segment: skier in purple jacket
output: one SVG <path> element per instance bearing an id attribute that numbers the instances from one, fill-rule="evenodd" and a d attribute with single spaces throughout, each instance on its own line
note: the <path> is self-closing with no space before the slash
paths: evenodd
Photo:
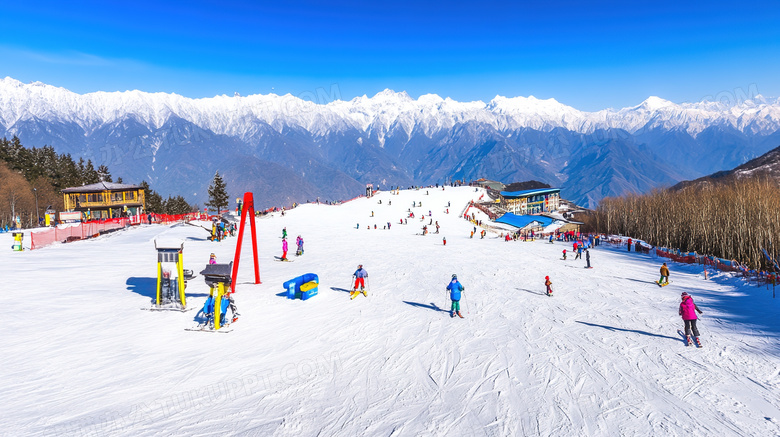
<path id="1" fill-rule="evenodd" d="M 699 332 L 696 325 L 697 319 L 696 311 L 700 314 L 704 313 L 697 307 L 692 298 L 687 292 L 682 292 L 681 297 L 682 301 L 679 307 L 679 312 L 685 324 L 685 334 L 690 344 L 691 335 L 693 335 L 698 346 L 701 347 L 701 344 L 699 340 Z"/>

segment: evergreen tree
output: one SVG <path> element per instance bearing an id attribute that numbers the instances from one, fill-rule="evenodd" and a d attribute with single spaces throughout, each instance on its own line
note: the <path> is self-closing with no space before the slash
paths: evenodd
<path id="1" fill-rule="evenodd" d="M 155 191 L 150 189 L 149 185 L 146 181 L 142 181 L 139 185 L 143 188 L 144 192 L 146 207 L 146 211 L 160 214 L 165 213 L 165 206 L 162 197 Z"/>
<path id="2" fill-rule="evenodd" d="M 100 181 L 107 182 L 113 182 L 112 177 L 109 170 L 106 166 L 101 164 L 96 171 L 98 175 Z"/>
<path id="3" fill-rule="evenodd" d="M 166 214 L 177 215 L 182 214 L 186 214 L 193 211 L 192 207 L 190 206 L 182 196 L 178 195 L 174 197 L 169 196 L 165 203 L 165 208 Z"/>
<path id="4" fill-rule="evenodd" d="M 121 184 L 123 184 L 123 181 L 121 175 L 119 178 L 118 176 L 116 183 Z"/>
<path id="5" fill-rule="evenodd" d="M 228 206 L 228 196 L 225 183 L 217 170 L 211 184 L 208 189 L 209 201 L 204 204 L 211 210 L 215 210 L 219 216 L 222 210 L 226 210 Z"/>
<path id="6" fill-rule="evenodd" d="M 98 173 L 95 169 L 91 160 L 89 158 L 84 169 L 83 180 L 83 184 L 88 185 L 97 183 L 101 181 Z"/>

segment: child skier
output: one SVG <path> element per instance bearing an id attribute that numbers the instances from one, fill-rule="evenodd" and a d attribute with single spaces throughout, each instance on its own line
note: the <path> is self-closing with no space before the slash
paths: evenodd
<path id="1" fill-rule="evenodd" d="M 546 292 L 547 296 L 552 296 L 552 292 L 551 283 L 549 276 L 546 276 L 545 279 Z"/>
<path id="2" fill-rule="evenodd" d="M 566 260 L 566 249 L 563 249 L 562 254 L 563 252 L 563 258 L 561 259 Z"/>
<path id="3" fill-rule="evenodd" d="M 691 344 L 691 335 L 693 335 L 696 342 L 697 347 L 702 347 L 699 337 L 699 332 L 696 325 L 697 319 L 696 311 L 700 314 L 704 313 L 697 307 L 692 298 L 687 292 L 682 292 L 681 297 L 682 301 L 679 308 L 679 314 L 681 315 L 685 325 L 686 345 Z"/>
<path id="4" fill-rule="evenodd" d="M 286 237 L 283 237 L 283 241 L 282 246 L 283 253 L 281 259 L 283 261 L 287 261 L 287 257 L 288 245 Z"/>
<path id="5" fill-rule="evenodd" d="M 577 259 L 581 259 L 583 248 L 581 244 L 579 245 L 577 245 L 576 251 L 577 253 L 575 257 L 575 261 Z"/>
<path id="6" fill-rule="evenodd" d="M 446 288 L 446 290 L 450 291 L 450 300 L 452 301 L 451 310 L 451 317 L 455 317 L 456 313 L 459 317 L 464 318 L 460 312 L 460 306 L 461 294 L 466 289 L 458 282 L 457 275 L 453 273 L 451 281 Z"/>
<path id="7" fill-rule="evenodd" d="M 215 264 L 217 263 L 216 259 L 216 255 L 213 253 L 210 254 L 209 264 Z"/>
<path id="8" fill-rule="evenodd" d="M 285 239 L 287 238 L 287 232 L 286 227 L 284 227 L 282 233 L 282 238 Z"/>
<path id="9" fill-rule="evenodd" d="M 303 247 L 304 241 L 300 235 L 298 235 L 296 239 L 297 249 L 296 256 L 302 256 L 304 252 Z"/>
<path id="10" fill-rule="evenodd" d="M 367 292 L 365 289 L 365 280 L 368 276 L 367 270 L 363 269 L 363 264 L 359 264 L 357 269 L 353 276 L 355 279 L 353 290 L 350 294 L 352 300 L 358 295 L 358 286 L 363 294 L 363 295 L 367 297 Z"/>
<path id="11" fill-rule="evenodd" d="M 666 263 L 664 262 L 660 268 L 660 272 L 661 278 L 657 281 L 658 285 L 667 285 L 669 282 L 669 274 L 670 274 Z"/>

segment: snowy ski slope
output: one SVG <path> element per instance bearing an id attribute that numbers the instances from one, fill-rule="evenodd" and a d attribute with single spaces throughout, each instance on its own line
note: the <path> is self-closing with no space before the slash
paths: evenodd
<path id="1" fill-rule="evenodd" d="M 780 435 L 780 387 L 778 302 L 766 288 L 756 288 L 722 273 L 705 281 L 700 267 L 670 264 L 672 285 L 660 289 L 655 283 L 662 260 L 605 246 L 592 250 L 593 269 L 584 269 L 584 261 L 559 259 L 564 243 L 505 242 L 492 233 L 484 240 L 468 238 L 472 225 L 459 217 L 469 200 L 478 198 L 482 190 L 449 188 L 385 192 L 336 206 L 306 204 L 285 214 L 258 218 L 261 285 L 253 285 L 251 257 L 243 256 L 235 300 L 242 316 L 229 334 L 189 332 L 195 312 L 145 312 L 156 289 L 155 239 L 183 239 L 185 268 L 200 272 L 212 251 L 222 263 L 232 259 L 236 238 L 213 244 L 202 229 L 185 225 L 137 227 L 90 240 L 19 253 L 10 252 L 11 235 L 0 234 L 0 262 L 3 266 L 0 393 L 0 436 L 94 435 L 131 436 L 187 435 L 328 436 L 394 435 L 403 436 L 771 436 Z M 677 331 L 682 325 L 677 310 L 681 290 L 690 293 L 704 313 L 699 324 L 704 348 L 685 347 Z M 307 301 L 285 299 L 281 283 L 308 271 L 320 275 L 320 294 Z M 454 272 L 466 288 L 462 303 L 465 319 L 449 318 L 445 288 Z M 281 254 L 281 229 L 288 227 L 292 255 L 297 234 L 305 239 L 305 255 L 288 264 L 272 261 Z M 368 270 L 370 293 L 350 301 L 347 291 L 358 262 Z M 190 306 L 201 307 L 209 291 L 200 275 L 186 288 Z M 431 210 L 442 232 L 422 237 L 420 215 Z M 407 225 L 397 224 L 414 201 L 423 202 Z M 554 297 L 544 296 L 544 276 L 552 277 Z"/>

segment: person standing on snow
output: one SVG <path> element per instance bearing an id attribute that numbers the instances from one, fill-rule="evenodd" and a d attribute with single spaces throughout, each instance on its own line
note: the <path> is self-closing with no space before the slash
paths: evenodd
<path id="1" fill-rule="evenodd" d="M 562 254 L 563 254 L 563 258 L 561 259 L 566 260 L 567 258 L 567 253 L 566 249 L 563 249 Z"/>
<path id="2" fill-rule="evenodd" d="M 282 238 L 285 239 L 287 238 L 287 232 L 286 227 L 284 227 L 282 233 Z"/>
<path id="3" fill-rule="evenodd" d="M 298 256 L 303 255 L 304 252 L 303 247 L 304 241 L 300 235 L 298 235 L 296 239 L 297 249 L 296 255 Z"/>
<path id="4" fill-rule="evenodd" d="M 286 237 L 283 237 L 283 241 L 282 246 L 283 253 L 281 259 L 283 261 L 287 261 L 287 257 L 288 245 Z"/>
<path id="5" fill-rule="evenodd" d="M 213 252 L 212 254 L 211 252 L 209 261 L 208 263 L 209 265 L 216 264 L 217 264 L 216 257 L 216 256 Z"/>
<path id="6" fill-rule="evenodd" d="M 681 297 L 682 301 L 679 308 L 679 315 L 681 315 L 685 325 L 685 334 L 687 338 L 687 344 L 690 344 L 691 340 L 691 335 L 693 335 L 696 341 L 697 347 L 702 347 L 699 338 L 699 332 L 696 325 L 697 319 L 696 311 L 697 312 L 702 315 L 704 313 L 697 307 L 692 298 L 687 292 L 682 292 Z"/>
<path id="7" fill-rule="evenodd" d="M 460 312 L 460 305 L 461 295 L 465 288 L 459 282 L 456 274 L 453 274 L 451 282 L 447 286 L 446 290 L 450 291 L 450 300 L 452 301 L 451 308 L 451 317 L 455 317 L 456 313 L 459 317 L 464 318 Z"/>
<path id="8" fill-rule="evenodd" d="M 550 277 L 546 275 L 545 280 L 546 292 L 547 296 L 551 296 L 553 291 L 552 292 Z"/>
<path id="9" fill-rule="evenodd" d="M 657 283 L 660 285 L 664 284 L 668 284 L 669 280 L 669 274 L 670 274 L 666 263 L 664 262 L 661 267 L 660 269 L 660 273 L 661 277 Z"/>
<path id="10" fill-rule="evenodd" d="M 368 276 L 367 270 L 363 269 L 363 264 L 359 264 L 357 269 L 353 276 L 355 279 L 353 290 L 350 294 L 351 298 L 354 298 L 358 293 L 358 287 L 360 287 L 360 291 L 367 297 L 367 292 L 365 289 L 365 280 Z"/>
<path id="11" fill-rule="evenodd" d="M 577 253 L 575 257 L 575 261 L 577 259 L 581 259 L 583 248 L 581 244 L 579 246 L 578 244 L 576 249 Z"/>
<path id="12" fill-rule="evenodd" d="M 590 253 L 588 249 L 585 249 L 586 259 L 586 264 L 587 264 L 585 268 L 592 268 L 590 264 Z"/>

